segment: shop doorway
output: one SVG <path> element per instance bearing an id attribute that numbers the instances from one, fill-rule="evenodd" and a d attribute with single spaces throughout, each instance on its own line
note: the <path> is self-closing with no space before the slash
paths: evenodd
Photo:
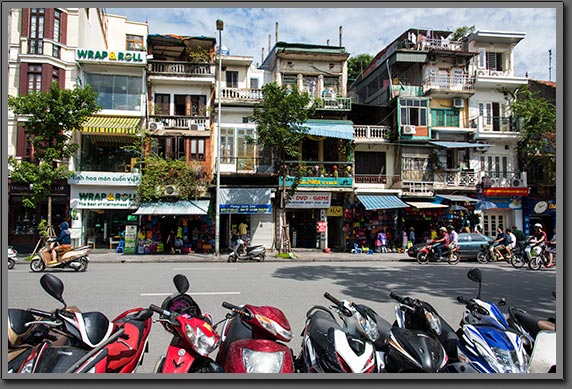
<path id="1" fill-rule="evenodd" d="M 317 222 L 319 219 L 319 210 L 311 209 L 302 209 L 304 210 L 288 211 L 286 213 L 287 221 L 290 228 L 290 237 L 293 248 L 315 248 L 320 246 L 318 241 L 319 237 L 317 233 Z"/>

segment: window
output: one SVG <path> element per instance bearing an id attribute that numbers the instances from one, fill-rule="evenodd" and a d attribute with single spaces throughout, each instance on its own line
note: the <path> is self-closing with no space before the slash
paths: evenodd
<path id="1" fill-rule="evenodd" d="M 86 74 L 86 83 L 90 85 L 98 94 L 97 103 L 104 109 L 139 111 L 141 107 L 142 78 L 133 76 L 117 75 L 91 74 Z"/>
<path id="2" fill-rule="evenodd" d="M 386 175 L 386 152 L 363 152 L 355 151 L 355 174 L 363 174 Z"/>
<path id="3" fill-rule="evenodd" d="M 503 58 L 502 53 L 487 52 L 486 55 L 486 68 L 491 70 L 502 71 L 503 69 Z"/>
<path id="4" fill-rule="evenodd" d="M 38 64 L 30 64 L 28 67 L 28 93 L 33 92 L 41 92 L 42 76 L 42 65 Z"/>
<path id="5" fill-rule="evenodd" d="M 180 116 L 207 116 L 206 109 L 206 95 L 174 95 L 174 114 Z"/>
<path id="6" fill-rule="evenodd" d="M 155 94 L 155 101 L 154 114 L 157 115 L 169 115 L 170 111 L 170 95 L 168 94 Z"/>
<path id="7" fill-rule="evenodd" d="M 337 77 L 324 77 L 324 89 L 329 89 L 333 90 L 336 94 L 339 94 L 339 78 Z"/>
<path id="8" fill-rule="evenodd" d="M 191 138 L 190 141 L 190 158 L 191 160 L 195 160 L 204 161 L 205 159 L 205 140 L 202 138 Z"/>
<path id="9" fill-rule="evenodd" d="M 43 48 L 44 26 L 44 8 L 32 8 L 30 12 L 30 23 L 29 46 L 29 54 L 43 54 Z"/>
<path id="10" fill-rule="evenodd" d="M 234 146 L 235 132 L 234 128 L 221 128 L 221 140 L 220 138 L 221 144 L 220 148 L 221 156 L 221 163 L 226 164 L 232 164 L 235 156 Z"/>
<path id="11" fill-rule="evenodd" d="M 411 99 L 400 99 L 400 112 L 401 116 L 400 121 L 401 125 L 406 125 L 427 126 L 427 100 Z"/>
<path id="12" fill-rule="evenodd" d="M 259 79 L 257 78 L 250 78 L 250 88 L 253 89 L 259 89 Z"/>
<path id="13" fill-rule="evenodd" d="M 143 36 L 127 34 L 126 37 L 126 50 L 133 51 L 144 51 Z"/>
<path id="14" fill-rule="evenodd" d="M 238 88 L 238 71 L 226 71 L 226 87 L 231 88 Z"/>
<path id="15" fill-rule="evenodd" d="M 52 52 L 52 56 L 56 58 L 60 58 L 61 53 L 61 48 L 57 43 L 61 42 L 60 41 L 60 27 L 61 15 L 61 11 L 55 9 L 54 14 L 54 23 L 53 40 L 54 42 Z"/>
<path id="16" fill-rule="evenodd" d="M 451 127 L 459 127 L 459 109 L 431 109 L 432 122 L 432 126 Z"/>

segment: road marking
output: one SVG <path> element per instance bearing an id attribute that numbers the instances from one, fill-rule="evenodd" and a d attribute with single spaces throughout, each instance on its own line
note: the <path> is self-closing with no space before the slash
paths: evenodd
<path id="1" fill-rule="evenodd" d="M 239 292 L 194 292 L 190 293 L 194 296 L 197 295 L 237 295 L 241 293 Z M 172 294 L 173 293 L 141 293 L 140 296 L 168 296 Z"/>
<path id="2" fill-rule="evenodd" d="M 173 270 L 237 270 L 237 268 L 173 268 Z"/>

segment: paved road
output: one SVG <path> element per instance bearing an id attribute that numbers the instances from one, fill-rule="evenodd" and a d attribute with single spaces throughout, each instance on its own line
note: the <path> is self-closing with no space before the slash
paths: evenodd
<path id="1" fill-rule="evenodd" d="M 227 263 L 212 256 L 202 261 L 167 257 L 163 260 L 135 264 L 128 257 L 103 254 L 99 256 L 94 255 L 88 271 L 84 273 L 69 271 L 54 271 L 65 283 L 64 297 L 69 304 L 78 306 L 84 311 L 100 310 L 112 319 L 127 308 L 147 306 L 152 303 L 159 305 L 166 296 L 174 291 L 172 277 L 178 273 L 186 274 L 191 282 L 190 292 L 204 310 L 210 312 L 216 320 L 221 320 L 226 312 L 220 303 L 227 301 L 235 304 L 272 305 L 282 309 L 291 322 L 294 338 L 290 344 L 296 353 L 299 352 L 305 313 L 314 304 L 328 305 L 328 301 L 322 296 L 327 291 L 339 298 L 346 298 L 367 304 L 388 320 L 393 320 L 395 301 L 389 298 L 390 291 L 425 299 L 433 304 L 446 320 L 455 327 L 461 317 L 463 308 L 455 299 L 457 295 L 474 296 L 478 286 L 466 278 L 467 271 L 475 265 L 482 269 L 484 277 L 482 298 L 495 300 L 504 296 L 509 303 L 524 306 L 532 313 L 545 317 L 555 314 L 555 302 L 550 293 L 556 289 L 556 269 L 536 271 L 516 269 L 505 263 L 483 265 L 463 262 L 454 266 L 438 263 L 422 265 L 410 261 L 402 254 L 391 254 L 383 259 L 362 261 L 374 256 L 355 255 L 344 261 L 342 257 L 332 254 L 324 260 L 310 258 L 259 263 Z M 10 307 L 32 307 L 50 309 L 59 304 L 42 290 L 38 281 L 42 273 L 31 273 L 26 263 L 20 263 L 8 276 L 8 302 Z M 138 372 L 145 373 L 152 372 L 153 366 L 160 354 L 165 352 L 171 337 L 156 323 L 151 331 L 149 353 Z"/>

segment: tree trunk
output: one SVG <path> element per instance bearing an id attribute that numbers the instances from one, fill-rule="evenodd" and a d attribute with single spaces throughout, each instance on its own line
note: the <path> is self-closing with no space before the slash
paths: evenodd
<path id="1" fill-rule="evenodd" d="M 47 224 L 48 226 L 52 226 L 52 197 L 50 194 L 47 198 Z"/>

